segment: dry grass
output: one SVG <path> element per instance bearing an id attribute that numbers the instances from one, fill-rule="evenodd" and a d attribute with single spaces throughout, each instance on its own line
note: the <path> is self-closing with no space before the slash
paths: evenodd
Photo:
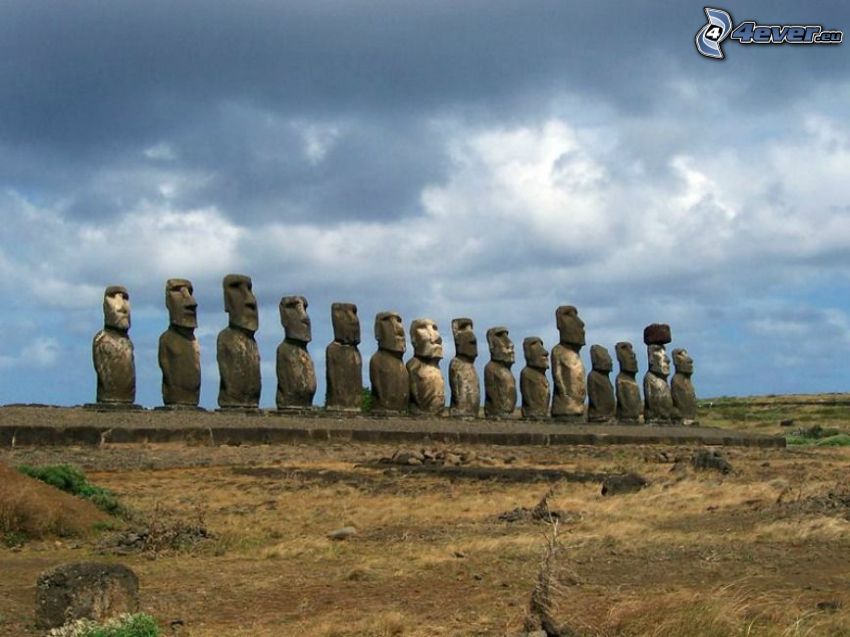
<path id="1" fill-rule="evenodd" d="M 6 543 L 29 538 L 80 536 L 90 533 L 96 523 L 110 520 L 109 516 L 99 510 L 91 503 L 63 492 L 39 481 L 23 475 L 13 468 L 0 463 L 0 539 L 6 538 Z"/>

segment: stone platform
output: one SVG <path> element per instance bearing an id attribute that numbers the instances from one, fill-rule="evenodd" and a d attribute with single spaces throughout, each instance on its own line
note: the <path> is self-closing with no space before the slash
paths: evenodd
<path id="1" fill-rule="evenodd" d="M 391 443 L 402 442 L 432 442 L 510 445 L 616 445 L 620 444 L 713 445 L 756 447 L 785 447 L 785 438 L 696 426 L 665 426 L 570 424 L 512 419 L 505 420 L 397 417 L 373 418 L 364 416 L 336 415 L 321 410 L 280 414 L 273 410 L 258 410 L 247 412 L 224 411 L 98 410 L 80 407 L 55 407 L 40 405 L 9 405 L 0 407 L 0 446 L 63 445 L 93 445 L 129 443 L 174 443 L 212 445 L 281 444 L 304 442 L 338 441 Z"/>

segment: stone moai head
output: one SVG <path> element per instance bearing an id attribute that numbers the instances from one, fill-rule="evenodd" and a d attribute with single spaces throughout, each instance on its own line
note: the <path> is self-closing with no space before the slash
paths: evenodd
<path id="1" fill-rule="evenodd" d="M 241 328 L 252 333 L 258 330 L 258 314 L 256 298 L 252 290 L 252 280 L 248 276 L 236 274 L 228 274 L 223 278 L 224 306 L 225 310 L 229 317 L 229 326 Z"/>
<path id="2" fill-rule="evenodd" d="M 127 289 L 122 286 L 109 286 L 105 289 L 103 302 L 104 322 L 104 326 L 123 331 L 129 330 L 131 324 L 129 296 Z"/>
<path id="3" fill-rule="evenodd" d="M 607 349 L 601 345 L 596 344 L 591 346 L 591 365 L 593 370 L 606 374 L 611 372 L 613 368 L 613 362 Z"/>
<path id="4" fill-rule="evenodd" d="M 636 374 L 638 371 L 637 357 L 630 342 L 618 342 L 615 347 L 616 354 L 621 372 Z"/>
<path id="5" fill-rule="evenodd" d="M 193 287 L 191 281 L 184 279 L 167 279 L 165 292 L 166 304 L 169 314 L 169 320 L 172 325 L 193 329 L 197 327 L 197 303 L 193 295 Z"/>
<path id="6" fill-rule="evenodd" d="M 473 330 L 473 321 L 469 318 L 457 318 L 452 320 L 452 331 L 454 339 L 456 356 L 462 357 L 474 362 L 478 355 L 477 339 Z"/>
<path id="7" fill-rule="evenodd" d="M 693 360 L 689 355 L 686 349 L 678 348 L 673 350 L 672 354 L 676 372 L 688 375 L 693 374 Z"/>
<path id="8" fill-rule="evenodd" d="M 279 306 L 281 321 L 285 334 L 286 339 L 304 343 L 308 343 L 312 340 L 311 327 L 311 322 L 307 313 L 308 303 L 306 298 L 302 296 L 286 296 L 281 298 Z"/>
<path id="9" fill-rule="evenodd" d="M 424 318 L 415 320 L 411 323 L 410 332 L 410 337 L 414 350 L 414 355 L 419 358 L 436 359 L 441 359 L 443 356 L 443 342 L 438 330 L 437 323 L 430 319 Z"/>
<path id="10" fill-rule="evenodd" d="M 515 351 L 514 346 L 509 336 L 509 330 L 505 327 L 500 326 L 491 328 L 487 331 L 487 340 L 490 352 L 491 360 L 511 365 L 515 362 Z"/>
<path id="11" fill-rule="evenodd" d="M 556 324 L 559 331 L 561 343 L 580 347 L 585 344 L 585 329 L 584 322 L 579 318 L 576 307 L 569 305 L 561 306 L 556 309 Z"/>
<path id="12" fill-rule="evenodd" d="M 352 303 L 343 303 L 337 302 L 332 304 L 331 309 L 331 315 L 334 334 L 334 340 L 341 344 L 350 345 L 356 345 L 360 344 L 361 334 L 360 324 L 357 312 L 357 306 Z"/>
<path id="13" fill-rule="evenodd" d="M 669 375 L 670 367 L 670 360 L 668 356 L 664 345 L 656 344 L 648 345 L 649 371 L 657 376 L 665 378 Z"/>
<path id="14" fill-rule="evenodd" d="M 376 314 L 374 329 L 379 349 L 391 352 L 400 353 L 404 353 L 406 349 L 406 343 L 402 319 L 398 313 L 389 311 Z"/>
<path id="15" fill-rule="evenodd" d="M 547 351 L 541 338 L 537 337 L 528 337 L 523 340 L 523 350 L 526 366 L 542 370 L 548 369 L 549 365 L 549 352 Z"/>

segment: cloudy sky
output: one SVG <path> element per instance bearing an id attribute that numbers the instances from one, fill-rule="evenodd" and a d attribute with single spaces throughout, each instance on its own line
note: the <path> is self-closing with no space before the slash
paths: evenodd
<path id="1" fill-rule="evenodd" d="M 282 295 L 304 294 L 315 328 L 311 347 L 320 380 L 316 403 L 324 402 L 324 346 L 331 340 L 330 302 L 355 301 L 362 320 L 364 362 L 374 351 L 374 313 L 394 308 L 409 322 L 423 315 L 437 320 L 452 356 L 450 318 L 472 316 L 486 363 L 485 331 L 490 325 L 507 325 L 517 346 L 525 336 L 540 335 L 549 348 L 557 342 L 553 311 L 559 304 L 575 304 L 587 325 L 587 344 L 633 340 L 645 370 L 642 328 L 651 321 L 671 323 L 675 347 L 687 347 L 696 362 L 695 384 L 701 396 L 850 390 L 850 47 L 724 45 L 727 59 L 718 62 L 697 55 L 693 37 L 705 22 L 702 2 L 639 3 L 493 0 L 357 1 L 346 0 L 81 2 L 12 0 L 0 4 L 0 362 L 0 402 L 75 404 L 94 398 L 91 339 L 102 323 L 102 293 L 108 284 L 125 284 L 131 294 L 139 403 L 160 404 L 156 340 L 167 324 L 163 286 L 167 277 L 189 277 L 196 287 L 203 371 L 202 405 L 214 406 L 217 393 L 215 334 L 226 325 L 220 279 L 229 272 L 250 274 L 261 306 L 260 345 L 264 374 L 263 405 L 274 404 L 274 350 L 283 337 L 276 306 Z M 850 31 L 850 7 L 840 1 L 723 4 L 737 22 L 749 18 L 765 24 L 817 24 Z"/>

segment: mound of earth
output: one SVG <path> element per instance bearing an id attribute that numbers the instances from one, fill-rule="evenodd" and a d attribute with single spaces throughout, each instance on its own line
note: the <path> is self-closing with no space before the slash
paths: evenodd
<path id="1" fill-rule="evenodd" d="M 91 503 L 22 474 L 13 468 L 0 463 L 0 540 L 11 541 L 10 538 L 25 538 L 38 539 L 49 536 L 78 536 L 87 534 L 96 523 L 111 520 L 110 516 L 100 510 Z"/>

